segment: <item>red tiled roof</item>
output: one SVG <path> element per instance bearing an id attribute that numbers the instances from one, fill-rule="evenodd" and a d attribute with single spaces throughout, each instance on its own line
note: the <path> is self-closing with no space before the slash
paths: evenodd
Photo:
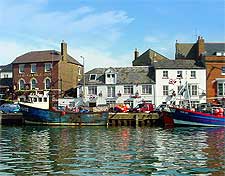
<path id="1" fill-rule="evenodd" d="M 60 61 L 62 58 L 61 53 L 57 51 L 53 50 L 48 50 L 44 51 L 35 51 L 29 52 L 16 58 L 13 62 L 13 64 L 24 63 L 30 63 L 45 62 Z M 69 55 L 67 55 L 67 58 L 68 62 L 73 63 L 78 65 L 82 65 L 79 62 Z"/>

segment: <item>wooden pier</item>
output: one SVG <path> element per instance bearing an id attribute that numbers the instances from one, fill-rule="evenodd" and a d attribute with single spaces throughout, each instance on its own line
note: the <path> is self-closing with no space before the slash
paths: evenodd
<path id="1" fill-rule="evenodd" d="M 109 116 L 108 121 L 108 125 L 111 126 L 147 126 L 153 126 L 160 125 L 160 121 L 159 114 L 157 113 L 110 113 Z"/>
<path id="2" fill-rule="evenodd" d="M 24 124 L 23 114 L 21 113 L 0 113 L 0 124 L 7 125 L 20 125 Z"/>

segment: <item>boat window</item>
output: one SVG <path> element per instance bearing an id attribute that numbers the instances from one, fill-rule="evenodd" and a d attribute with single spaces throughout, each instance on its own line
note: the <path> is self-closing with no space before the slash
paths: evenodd
<path id="1" fill-rule="evenodd" d="M 44 102 L 47 102 L 47 98 L 45 96 L 44 98 Z"/>
<path id="2" fill-rule="evenodd" d="M 41 97 L 38 98 L 40 103 L 41 101 L 42 103 L 42 98 Z"/>
<path id="3" fill-rule="evenodd" d="M 37 97 L 33 98 L 33 102 L 37 102 L 37 98 L 35 98 Z"/>

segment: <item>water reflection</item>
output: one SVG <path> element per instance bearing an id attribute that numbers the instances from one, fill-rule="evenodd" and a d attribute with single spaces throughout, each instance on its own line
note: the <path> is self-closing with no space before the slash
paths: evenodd
<path id="1" fill-rule="evenodd" d="M 0 160 L 1 158 L 0 171 L 0 175 L 96 175 L 225 175 L 225 153 L 224 149 L 225 145 L 224 136 L 225 131 L 224 128 L 175 128 L 171 129 L 153 128 L 143 128 L 113 127 L 109 128 L 103 127 L 37 127 L 33 126 L 21 127 L 10 127 L 0 126 L 1 137 Z"/>

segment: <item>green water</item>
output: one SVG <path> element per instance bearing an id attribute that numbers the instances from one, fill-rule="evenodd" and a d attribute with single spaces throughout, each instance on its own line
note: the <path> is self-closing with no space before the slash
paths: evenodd
<path id="1" fill-rule="evenodd" d="M 0 175 L 4 176 L 13 175 L 21 176 L 28 175 L 46 175 L 51 176 L 64 175 L 68 176 L 73 175 L 79 176 L 94 175 L 130 175 L 134 176 L 145 175 L 177 175 L 181 176 L 188 175 L 216 175 L 221 176 L 225 175 L 225 128 L 197 128 L 183 127 L 170 129 L 143 127 L 145 128 L 119 127 L 47 127 L 30 126 L 18 127 L 0 126 Z"/>

